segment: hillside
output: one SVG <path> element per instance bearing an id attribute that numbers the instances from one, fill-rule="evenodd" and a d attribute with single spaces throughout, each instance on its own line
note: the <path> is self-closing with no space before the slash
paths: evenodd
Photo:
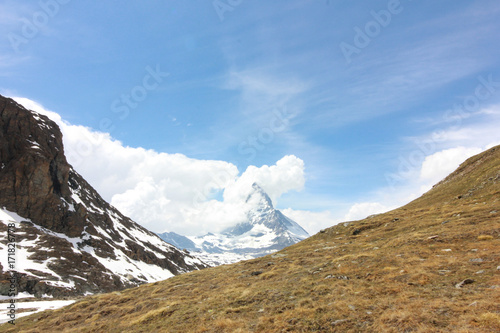
<path id="1" fill-rule="evenodd" d="M 420 198 L 399 209 L 362 220 L 339 224 L 272 255 L 233 264 L 197 271 L 124 291 L 88 297 L 63 309 L 40 313 L 18 320 L 15 328 L 8 325 L 0 326 L 2 332 L 195 332 L 307 332 L 499 332 L 500 325 L 500 146 L 469 159 L 456 171 Z"/>

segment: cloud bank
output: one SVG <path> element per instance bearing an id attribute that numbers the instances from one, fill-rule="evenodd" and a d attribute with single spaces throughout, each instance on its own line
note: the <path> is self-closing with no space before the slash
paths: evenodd
<path id="1" fill-rule="evenodd" d="M 167 154 L 141 148 L 128 147 L 111 137 L 109 133 L 103 133 L 84 126 L 73 125 L 62 119 L 59 114 L 45 109 L 42 105 L 25 98 L 14 99 L 27 108 L 46 115 L 57 123 L 62 130 L 66 156 L 69 163 L 90 182 L 103 197 L 125 214 L 153 231 L 161 232 L 166 230 L 188 235 L 202 234 L 208 232 L 219 232 L 244 220 L 248 207 L 245 200 L 250 192 L 252 183 L 256 182 L 267 192 L 275 203 L 282 194 L 294 190 L 300 191 L 305 184 L 304 163 L 300 158 L 290 155 L 284 157 L 271 166 L 250 166 L 241 174 L 235 165 L 224 161 L 192 159 L 182 154 Z M 222 201 L 216 199 L 216 194 L 223 191 Z"/>
<path id="2" fill-rule="evenodd" d="M 128 216 L 153 231 L 173 231 L 186 235 L 199 235 L 208 232 L 219 232 L 245 219 L 249 206 L 245 201 L 251 189 L 251 185 L 256 182 L 268 193 L 275 205 L 284 193 L 303 190 L 305 184 L 305 165 L 301 159 L 293 155 L 284 156 L 273 165 L 251 166 L 241 173 L 234 164 L 223 161 L 194 159 L 181 154 L 168 154 L 142 148 L 127 147 L 109 135 L 83 126 L 73 125 L 62 119 L 57 113 L 46 110 L 41 105 L 26 98 L 13 98 L 27 108 L 46 115 L 59 125 L 63 134 L 65 149 L 68 160 L 106 199 Z M 500 143 L 497 126 L 500 119 L 500 106 L 492 106 L 470 116 L 471 123 L 449 126 L 443 125 L 437 136 L 435 132 L 416 138 L 409 138 L 414 148 L 405 156 L 401 156 L 393 174 L 387 174 L 387 186 L 378 189 L 357 202 L 344 202 L 338 210 L 315 211 L 284 209 L 284 214 L 297 222 L 311 234 L 340 222 L 361 219 L 373 214 L 382 213 L 405 204 L 421 195 L 454 170 L 467 158 Z"/>

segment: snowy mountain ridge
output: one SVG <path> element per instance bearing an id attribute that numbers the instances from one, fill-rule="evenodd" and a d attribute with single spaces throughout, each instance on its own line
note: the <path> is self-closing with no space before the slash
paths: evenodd
<path id="1" fill-rule="evenodd" d="M 168 242 L 185 249 L 191 252 L 204 261 L 212 265 L 227 264 L 242 260 L 251 259 L 269 254 L 296 243 L 310 236 L 301 226 L 274 208 L 271 199 L 258 184 L 254 183 L 251 192 L 245 201 L 252 207 L 247 213 L 247 220 L 225 230 L 220 234 L 209 233 L 203 236 L 187 237 L 171 232 L 160 234 L 161 238 Z"/>

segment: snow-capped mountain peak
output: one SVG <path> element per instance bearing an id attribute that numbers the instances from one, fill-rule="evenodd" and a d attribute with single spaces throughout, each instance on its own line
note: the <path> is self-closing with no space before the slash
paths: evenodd
<path id="1" fill-rule="evenodd" d="M 246 200 L 248 209 L 245 220 L 219 234 L 210 233 L 204 236 L 192 237 L 185 237 L 172 233 L 165 233 L 160 235 L 165 241 L 186 245 L 195 244 L 195 246 L 186 247 L 187 250 L 194 252 L 206 262 L 217 265 L 258 257 L 274 252 L 298 242 L 310 236 L 301 226 L 275 209 L 269 196 L 258 184 L 254 183 L 251 191 Z"/>
<path id="2" fill-rule="evenodd" d="M 272 209 L 274 209 L 272 201 L 265 191 L 256 183 L 252 183 L 252 190 L 248 196 L 246 200 L 247 203 L 257 206 L 257 209 L 264 211 Z"/>
<path id="3" fill-rule="evenodd" d="M 252 191 L 247 198 L 246 202 L 251 204 L 251 208 L 247 214 L 247 221 L 240 223 L 224 232 L 233 235 L 238 235 L 248 231 L 257 225 L 261 225 L 273 231 L 278 235 L 283 236 L 287 234 L 295 238 L 296 242 L 309 237 L 309 234 L 297 223 L 283 215 L 280 211 L 275 209 L 270 198 L 258 184 L 254 183 L 252 186 Z"/>

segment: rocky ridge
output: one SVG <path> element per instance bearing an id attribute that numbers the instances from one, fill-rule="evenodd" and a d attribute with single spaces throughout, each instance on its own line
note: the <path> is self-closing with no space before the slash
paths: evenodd
<path id="1" fill-rule="evenodd" d="M 18 249 L 16 267 L 19 278 L 18 291 L 38 295 L 64 296 L 117 290 L 167 278 L 182 273 L 206 267 L 200 260 L 164 242 L 156 235 L 131 220 L 105 201 L 68 163 L 65 157 L 61 133 L 57 125 L 47 117 L 26 109 L 11 99 L 0 96 L 0 222 L 0 247 L 4 250 L 7 245 L 7 225 L 15 222 L 15 238 Z M 1 258 L 0 294 L 5 294 L 9 276 L 6 258 Z"/>

